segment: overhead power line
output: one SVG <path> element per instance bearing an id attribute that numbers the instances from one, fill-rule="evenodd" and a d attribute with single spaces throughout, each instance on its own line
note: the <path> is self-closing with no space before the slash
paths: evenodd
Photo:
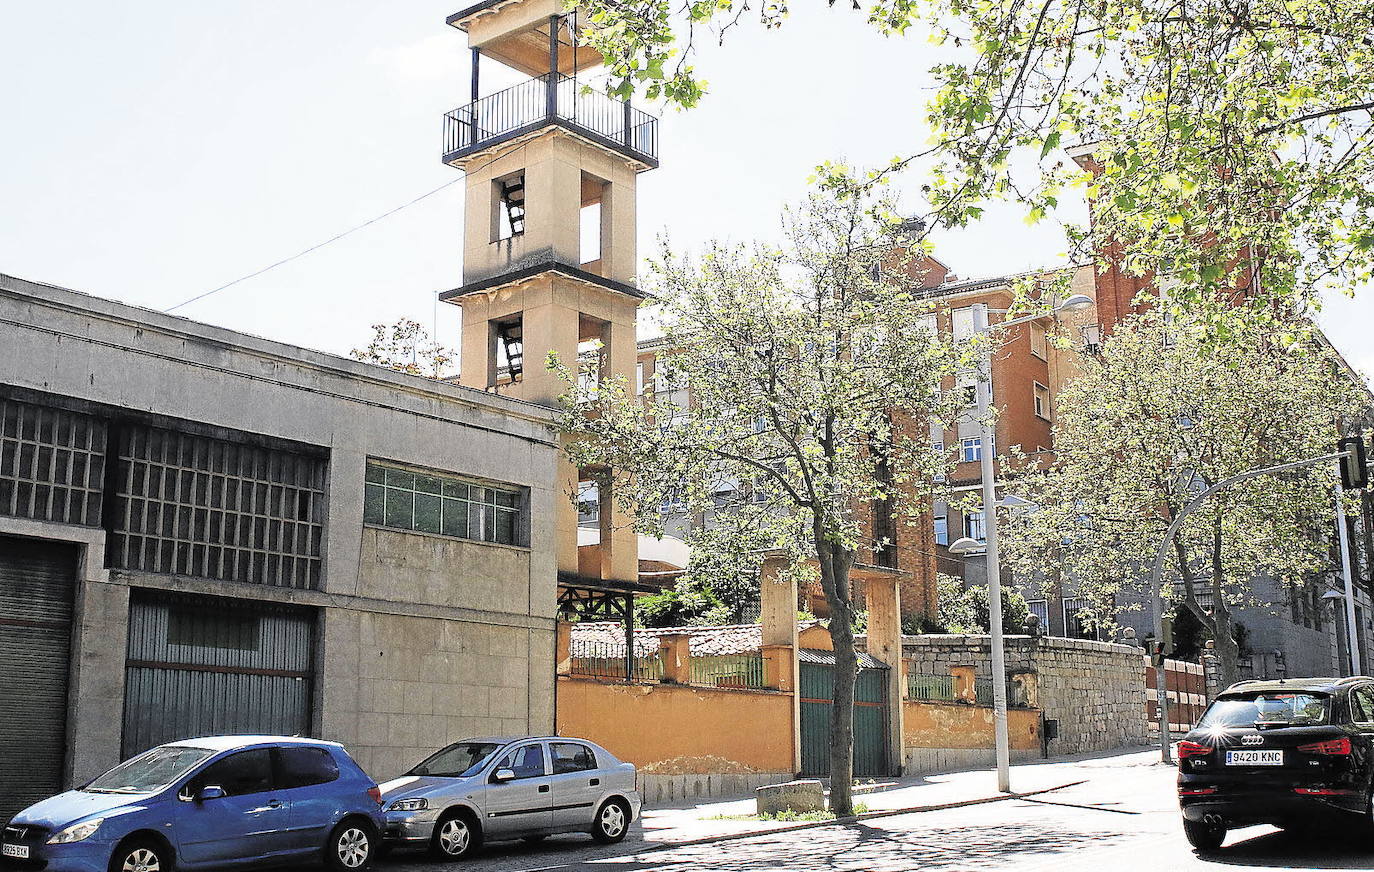
<path id="1" fill-rule="evenodd" d="M 327 239 L 313 245 L 297 253 L 222 285 L 194 296 L 164 310 L 169 313 L 216 294 L 238 284 L 273 270 L 333 243 L 426 199 L 462 181 L 464 177 L 460 176 L 405 203 Z"/>

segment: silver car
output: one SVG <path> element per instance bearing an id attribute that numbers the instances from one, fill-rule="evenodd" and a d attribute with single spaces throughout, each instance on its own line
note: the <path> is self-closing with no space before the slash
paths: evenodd
<path id="1" fill-rule="evenodd" d="M 403 776 L 381 785 L 386 821 L 385 843 L 393 847 L 424 847 L 441 860 L 467 857 L 486 840 L 526 839 L 534 842 L 553 833 L 586 832 L 604 844 L 621 841 L 641 809 L 634 765 L 622 762 L 594 742 L 566 737 L 499 737 L 463 740 L 438 751 Z"/>

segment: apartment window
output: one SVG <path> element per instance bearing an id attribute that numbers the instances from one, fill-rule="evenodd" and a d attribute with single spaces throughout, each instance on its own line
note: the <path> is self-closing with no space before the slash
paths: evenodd
<path id="1" fill-rule="evenodd" d="M 952 335 L 955 342 L 963 341 L 972 337 L 975 331 L 974 324 L 974 307 L 963 307 L 951 310 L 951 323 Z"/>
<path id="2" fill-rule="evenodd" d="M 979 408 L 979 377 L 977 373 L 972 371 L 963 371 L 957 375 L 956 388 L 959 393 L 961 405 L 969 409 Z M 991 395 L 989 391 L 989 401 L 991 402 Z"/>
<path id="3" fill-rule="evenodd" d="M 945 446 L 943 441 L 936 441 L 932 443 L 932 451 L 937 464 L 942 468 L 946 461 L 945 450 Z M 933 479 L 936 482 L 942 482 L 946 480 L 946 474 L 942 471 L 934 474 Z"/>
<path id="4" fill-rule="evenodd" d="M 1050 401 L 1049 388 L 1037 382 L 1033 386 L 1033 398 L 1035 414 L 1039 417 L 1046 420 L 1050 420 Z"/>
<path id="5" fill-rule="evenodd" d="M 985 516 L 983 511 L 967 512 L 964 517 L 964 528 L 965 536 L 979 542 L 984 542 L 986 537 Z"/>
<path id="6" fill-rule="evenodd" d="M 635 390 L 636 396 L 642 396 L 644 392 L 644 363 L 641 361 L 636 364 L 635 385 Z"/>
<path id="7" fill-rule="evenodd" d="M 1033 322 L 1029 325 L 1031 349 L 1032 354 L 1042 359 L 1047 359 L 1047 336 L 1046 327 L 1042 324 L 1038 322 Z"/>
<path id="8" fill-rule="evenodd" d="M 1035 600 L 1027 600 L 1027 604 L 1029 613 L 1035 615 L 1039 620 L 1039 625 L 1042 632 L 1048 633 L 1049 629 L 1049 607 L 1047 599 L 1039 599 Z"/>
<path id="9" fill-rule="evenodd" d="M 940 545 L 949 545 L 949 536 L 948 517 L 945 515 L 938 515 L 934 517 L 934 530 L 935 542 Z"/>
<path id="10" fill-rule="evenodd" d="M 524 545 L 524 499 L 521 491 L 476 483 L 448 475 L 414 470 L 369 461 L 366 472 L 364 522 L 374 526 L 511 545 Z"/>
<path id="11" fill-rule="evenodd" d="M 979 437 L 961 439 L 961 462 L 973 462 L 980 461 L 982 457 L 981 438 Z"/>
<path id="12" fill-rule="evenodd" d="M 1063 611 L 1065 631 L 1065 636 L 1072 638 L 1097 639 L 1097 633 L 1095 629 L 1089 627 L 1080 615 L 1088 613 L 1090 604 L 1087 599 L 1075 597 L 1065 597 L 1063 601 Z"/>

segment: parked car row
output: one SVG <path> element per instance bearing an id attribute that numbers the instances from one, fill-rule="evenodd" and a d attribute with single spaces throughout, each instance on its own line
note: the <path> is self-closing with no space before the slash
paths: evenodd
<path id="1" fill-rule="evenodd" d="M 378 786 L 337 743 L 300 738 L 235 736 L 183 740 L 154 748 L 120 764 L 87 784 L 35 804 L 16 815 L 3 830 L 0 868 L 52 872 L 140 872 L 287 865 L 315 860 L 338 872 L 355 872 L 369 867 L 384 848 L 421 849 L 448 860 L 467 857 L 487 840 L 538 839 L 554 833 L 585 832 L 607 844 L 623 839 L 641 807 L 633 768 L 592 742 L 564 737 L 499 737 L 464 740 L 440 750 L 401 777 Z"/>

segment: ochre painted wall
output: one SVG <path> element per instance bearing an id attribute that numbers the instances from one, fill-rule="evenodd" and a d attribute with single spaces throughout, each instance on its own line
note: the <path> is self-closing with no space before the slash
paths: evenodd
<path id="1" fill-rule="evenodd" d="M 943 748 L 992 748 L 994 739 L 993 708 L 983 706 L 905 701 L 903 730 L 906 747 Z M 1041 712 L 1036 709 L 1008 709 L 1008 726 L 1011 749 L 1032 750 L 1040 747 L 1039 729 Z"/>
<path id="2" fill-rule="evenodd" d="M 633 763 L 645 774 L 673 774 L 777 772 L 793 772 L 792 727 L 792 697 L 785 693 L 731 690 L 673 685 L 629 685 L 560 678 L 557 685 L 557 734 L 585 738 L 601 744 L 623 760 Z"/>

